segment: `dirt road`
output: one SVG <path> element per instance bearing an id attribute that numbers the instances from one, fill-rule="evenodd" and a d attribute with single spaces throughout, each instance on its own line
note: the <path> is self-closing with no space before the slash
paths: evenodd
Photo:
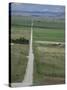
<path id="1" fill-rule="evenodd" d="M 32 85 L 33 81 L 33 66 L 34 56 L 32 46 L 32 38 L 33 34 L 32 36 L 33 32 L 33 28 L 32 27 L 33 27 L 33 23 L 32 22 L 31 28 L 31 34 L 30 47 L 29 52 L 29 56 L 28 60 L 29 58 L 28 62 L 26 72 L 23 83 L 23 86 L 27 86 Z"/>
<path id="2" fill-rule="evenodd" d="M 12 83 L 11 86 L 14 87 L 18 87 L 27 86 L 31 86 L 33 83 L 33 68 L 34 60 L 34 56 L 32 47 L 32 43 L 33 39 L 32 41 L 33 31 L 33 23 L 32 21 L 31 28 L 31 33 L 30 46 L 28 60 L 28 62 L 25 75 L 24 77 L 24 81 L 23 79 L 22 83 Z"/>

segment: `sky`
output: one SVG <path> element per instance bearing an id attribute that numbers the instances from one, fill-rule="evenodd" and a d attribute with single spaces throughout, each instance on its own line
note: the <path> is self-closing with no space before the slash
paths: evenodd
<path id="1" fill-rule="evenodd" d="M 11 8 L 12 11 L 25 11 L 38 12 L 36 11 L 43 12 L 50 12 L 48 11 L 53 12 L 64 12 L 65 7 L 64 6 L 52 5 L 46 5 L 32 4 L 28 4 L 16 3 L 12 3 Z"/>

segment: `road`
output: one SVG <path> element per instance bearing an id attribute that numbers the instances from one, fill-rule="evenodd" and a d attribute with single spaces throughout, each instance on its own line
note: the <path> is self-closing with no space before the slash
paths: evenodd
<path id="1" fill-rule="evenodd" d="M 31 86 L 33 83 L 33 70 L 34 60 L 34 56 L 32 47 L 32 43 L 33 39 L 32 40 L 33 36 L 33 23 L 32 21 L 31 28 L 31 36 L 30 40 L 29 53 L 27 66 L 26 71 L 24 78 L 25 79 L 21 82 L 23 83 L 12 83 L 11 86 L 14 87 L 18 87 L 27 86 Z"/>
<path id="2" fill-rule="evenodd" d="M 46 44 L 60 44 L 64 45 L 64 42 L 60 42 L 48 41 L 35 41 L 35 43 L 39 43 Z"/>

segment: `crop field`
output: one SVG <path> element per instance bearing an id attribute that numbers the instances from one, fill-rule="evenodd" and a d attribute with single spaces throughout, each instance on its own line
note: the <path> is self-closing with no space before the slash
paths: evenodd
<path id="1" fill-rule="evenodd" d="M 65 81 L 65 44 L 64 46 L 65 38 L 65 27 L 64 29 L 65 25 L 64 20 L 58 20 L 60 19 L 55 20 L 42 18 L 33 17 L 33 44 L 34 60 L 34 64 L 33 81 L 33 85 L 42 85 L 59 84 L 63 84 Z M 29 48 L 29 44 L 21 44 L 13 43 L 11 42 L 12 46 L 11 44 L 11 82 L 22 82 L 22 81 L 24 78 L 25 73 L 28 60 Z M 25 39 L 30 40 L 31 21 L 32 17 L 26 16 L 12 16 L 11 29 L 11 41 L 12 39 L 16 40 L 14 39 L 19 39 L 24 37 Z M 51 43 L 51 42 L 55 42 L 56 43 Z M 44 42 L 46 41 L 47 43 Z M 42 43 L 43 42 L 45 43 Z M 57 43 L 59 44 L 56 44 Z"/>
<path id="2" fill-rule="evenodd" d="M 56 84 L 60 84 L 64 83 L 65 72 L 64 68 L 65 70 L 65 66 L 64 62 L 65 64 L 64 59 L 65 61 L 64 54 L 64 47 L 60 46 L 47 45 L 43 44 L 35 44 L 34 47 L 35 62 L 34 67 L 34 85 L 45 85 Z"/>
<path id="3" fill-rule="evenodd" d="M 34 38 L 33 36 L 34 40 L 39 41 L 49 41 L 60 42 L 64 42 L 64 30 L 62 29 L 50 29 L 38 28 L 34 28 Z"/>
<path id="4" fill-rule="evenodd" d="M 62 29 L 60 25 L 60 28 L 56 27 L 58 28 L 44 28 L 34 27 L 33 30 L 33 42 L 34 56 L 35 58 L 34 63 L 35 61 L 34 66 L 34 84 L 32 85 L 48 85 L 59 84 L 63 84 L 65 81 L 65 51 L 64 47 L 65 49 L 64 42 L 65 41 L 64 38 L 65 40 L 64 36 L 65 38 L 64 34 L 65 32 L 63 28 Z"/>

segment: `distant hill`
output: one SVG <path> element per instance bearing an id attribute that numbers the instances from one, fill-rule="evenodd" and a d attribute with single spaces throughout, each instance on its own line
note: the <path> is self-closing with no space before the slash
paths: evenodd
<path id="1" fill-rule="evenodd" d="M 15 3 L 11 4 L 11 14 L 14 15 L 18 15 L 29 16 L 40 17 L 51 18 L 55 18 L 58 19 L 56 18 L 63 19 L 64 19 L 65 15 L 65 7 L 64 6 L 52 5 L 46 5 L 32 4 L 22 4 Z"/>

